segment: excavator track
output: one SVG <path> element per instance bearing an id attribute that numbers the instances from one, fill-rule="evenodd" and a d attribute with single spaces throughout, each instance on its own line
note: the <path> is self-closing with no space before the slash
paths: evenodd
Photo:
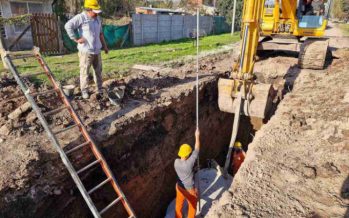
<path id="1" fill-rule="evenodd" d="M 306 39 L 304 43 L 301 46 L 301 48 L 299 53 L 298 64 L 300 68 L 305 69 L 324 69 L 326 61 L 326 59 L 329 55 L 330 52 L 328 48 L 329 44 L 329 39 L 325 39 L 314 38 L 310 39 Z"/>

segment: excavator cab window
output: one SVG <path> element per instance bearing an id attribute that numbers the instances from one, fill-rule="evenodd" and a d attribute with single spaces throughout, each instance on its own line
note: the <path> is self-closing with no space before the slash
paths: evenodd
<path id="1" fill-rule="evenodd" d="M 298 14 L 299 22 L 299 27 L 302 28 L 318 28 L 322 26 L 324 19 L 327 19 L 329 9 L 330 1 L 332 0 L 299 0 Z"/>
<path id="2" fill-rule="evenodd" d="M 265 0 L 265 5 L 264 3 L 265 8 L 274 8 L 275 4 L 275 1 L 273 0 Z"/>

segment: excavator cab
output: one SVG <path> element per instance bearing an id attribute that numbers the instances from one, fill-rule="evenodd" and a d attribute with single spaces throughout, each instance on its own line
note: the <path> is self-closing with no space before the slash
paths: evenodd
<path id="1" fill-rule="evenodd" d="M 323 38 L 327 24 L 327 23 L 332 0 L 265 0 L 264 5 L 263 14 L 261 19 L 260 38 L 258 49 L 259 51 L 272 50 L 278 50 L 298 52 L 299 53 L 298 62 L 300 68 L 313 69 L 323 69 L 325 66 L 325 61 L 329 54 L 328 46 L 330 41 L 324 37 Z"/>
<path id="2" fill-rule="evenodd" d="M 331 4 L 331 0 L 298 0 L 298 6 L 296 11 L 298 23 L 298 31 L 295 32 L 296 35 L 301 36 L 309 35 L 310 36 L 323 36 L 324 32 L 326 28 Z"/>

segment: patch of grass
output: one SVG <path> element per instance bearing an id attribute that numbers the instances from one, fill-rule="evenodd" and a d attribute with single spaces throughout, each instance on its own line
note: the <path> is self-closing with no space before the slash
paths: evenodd
<path id="1" fill-rule="evenodd" d="M 182 39 L 177 41 L 165 42 L 158 44 L 152 44 L 144 46 L 136 47 L 114 50 L 110 50 L 108 56 L 102 52 L 103 74 L 113 75 L 111 77 L 123 77 L 134 64 L 157 64 L 181 58 L 182 57 L 196 54 L 196 48 L 192 39 Z M 77 53 L 60 56 L 47 56 L 45 59 L 54 75 L 59 80 L 66 80 L 79 75 L 79 62 Z M 218 49 L 224 46 L 235 42 L 239 40 L 239 33 L 232 36 L 229 34 L 220 34 L 222 35 L 207 36 L 200 39 L 200 50 L 203 51 Z M 26 61 L 20 60 L 15 60 L 15 63 L 18 67 L 19 73 L 30 73 L 42 71 L 35 60 L 30 59 Z M 38 80 L 43 79 L 39 75 Z"/>
<path id="2" fill-rule="evenodd" d="M 349 36 L 349 24 L 338 24 L 340 28 L 345 36 Z"/>

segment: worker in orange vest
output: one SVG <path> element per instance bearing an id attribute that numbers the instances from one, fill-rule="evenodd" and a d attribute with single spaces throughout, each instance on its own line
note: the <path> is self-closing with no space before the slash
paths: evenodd
<path id="1" fill-rule="evenodd" d="M 232 175 L 234 176 L 236 174 L 244 160 L 245 160 L 245 153 L 242 148 L 242 144 L 239 142 L 235 142 L 234 147 L 232 165 Z"/>
<path id="2" fill-rule="evenodd" d="M 193 168 L 196 160 L 198 158 L 200 146 L 199 129 L 197 129 L 195 133 L 195 139 L 196 137 L 195 145 L 195 149 L 193 152 L 190 145 L 186 144 L 181 145 L 178 154 L 179 158 L 175 159 L 174 167 L 177 174 L 176 195 L 176 199 L 175 218 L 182 218 L 183 216 L 182 211 L 185 200 L 187 201 L 188 205 L 188 214 L 187 218 L 195 218 L 196 212 L 196 206 L 198 198 L 198 194 L 194 184 L 194 172 Z"/>

